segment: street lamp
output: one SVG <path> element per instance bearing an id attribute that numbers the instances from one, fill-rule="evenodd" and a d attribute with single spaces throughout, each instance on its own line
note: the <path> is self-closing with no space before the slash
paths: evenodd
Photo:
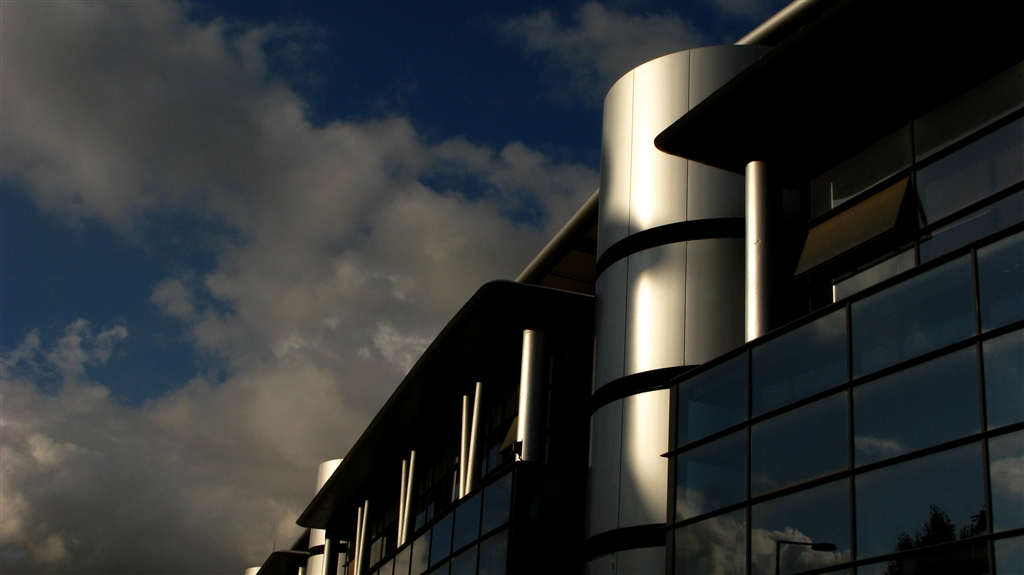
<path id="1" fill-rule="evenodd" d="M 781 548 L 782 544 L 801 545 L 810 546 L 813 551 L 833 552 L 837 550 L 837 545 L 832 543 L 819 543 L 795 541 L 783 540 L 776 540 L 776 550 L 775 575 L 780 575 L 780 562 Z"/>

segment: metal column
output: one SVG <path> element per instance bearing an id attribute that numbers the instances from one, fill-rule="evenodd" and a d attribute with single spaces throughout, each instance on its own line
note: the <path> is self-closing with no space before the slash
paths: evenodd
<path id="1" fill-rule="evenodd" d="M 776 230 L 781 216 L 781 190 L 775 190 L 770 182 L 768 167 L 764 161 L 751 161 L 746 167 L 745 200 L 746 249 L 745 256 L 745 340 L 749 341 L 764 335 L 776 327 L 778 299 L 776 275 L 780 264 L 776 255 L 779 249 L 779 235 Z"/>
<path id="2" fill-rule="evenodd" d="M 519 401 L 519 411 L 516 441 L 521 443 L 520 457 L 525 461 L 545 461 L 545 445 L 544 436 L 546 419 L 545 406 L 545 388 L 544 333 L 538 330 L 526 329 L 523 334 L 522 362 Z"/>

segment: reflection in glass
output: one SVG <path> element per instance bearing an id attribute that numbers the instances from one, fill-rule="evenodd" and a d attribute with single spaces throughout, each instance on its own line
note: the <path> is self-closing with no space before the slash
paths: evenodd
<path id="1" fill-rule="evenodd" d="M 908 125 L 900 129 L 835 167 L 810 182 L 811 210 L 811 218 L 838 206 L 885 179 L 910 166 L 912 161 L 910 130 Z"/>
<path id="2" fill-rule="evenodd" d="M 986 331 L 1024 319 L 1024 231 L 979 249 L 977 253 L 979 276 L 979 296 L 981 304 L 981 316 L 982 330 Z"/>
<path id="3" fill-rule="evenodd" d="M 480 492 L 467 499 L 459 505 L 455 512 L 453 543 L 453 550 L 457 550 L 477 538 L 480 534 L 479 528 L 480 524 L 481 498 Z"/>
<path id="4" fill-rule="evenodd" d="M 381 575 L 393 575 L 394 569 L 394 559 L 391 559 L 382 565 L 378 572 Z"/>
<path id="5" fill-rule="evenodd" d="M 980 209 L 950 224 L 930 233 L 929 238 L 920 244 L 920 260 L 922 264 L 986 236 L 1007 228 L 1024 220 L 1024 191 L 1020 191 L 1012 195 Z"/>
<path id="6" fill-rule="evenodd" d="M 989 450 L 991 493 L 993 512 L 993 526 L 995 531 L 1002 531 L 1024 527 L 1024 431 L 1021 431 L 989 439 Z"/>
<path id="7" fill-rule="evenodd" d="M 410 558 L 411 546 L 407 546 L 397 554 L 394 559 L 394 575 L 409 575 Z"/>
<path id="8" fill-rule="evenodd" d="M 678 417 L 677 444 L 681 446 L 707 436 L 745 420 L 747 415 L 747 379 L 748 375 L 746 354 L 742 354 L 723 363 L 705 372 L 678 384 Z"/>
<path id="9" fill-rule="evenodd" d="M 478 546 L 474 545 L 453 558 L 450 562 L 450 575 L 476 575 Z"/>
<path id="10" fill-rule="evenodd" d="M 504 530 L 481 542 L 479 546 L 479 575 L 506 575 L 508 530 Z"/>
<path id="11" fill-rule="evenodd" d="M 490 485 L 484 490 L 483 501 L 483 516 L 481 533 L 486 533 L 508 522 L 510 514 L 512 482 L 512 474 L 508 473 Z"/>
<path id="12" fill-rule="evenodd" d="M 995 559 L 996 575 L 1016 575 L 1024 573 L 1024 537 L 1013 537 L 995 541 L 994 545 L 995 549 Z"/>
<path id="13" fill-rule="evenodd" d="M 755 496 L 790 485 L 844 469 L 848 467 L 848 423 L 847 394 L 842 392 L 755 425 L 751 429 L 751 495 Z"/>
<path id="14" fill-rule="evenodd" d="M 850 484 L 848 478 L 755 505 L 751 510 L 751 562 L 753 575 L 774 575 L 778 540 L 814 543 L 833 543 L 839 548 L 834 552 L 816 551 L 805 545 L 781 545 L 779 557 L 780 572 L 784 575 L 816 569 L 852 560 L 850 537 Z"/>
<path id="15" fill-rule="evenodd" d="M 746 511 L 742 509 L 714 517 L 676 529 L 674 534 L 675 544 L 675 573 L 683 574 L 694 573 L 712 573 L 716 575 L 746 575 Z"/>
<path id="16" fill-rule="evenodd" d="M 1024 179 L 1024 118 L 1015 121 L 974 142 L 917 172 L 917 188 L 921 211 L 926 223 L 934 222 L 1014 184 Z"/>
<path id="17" fill-rule="evenodd" d="M 976 349 L 972 346 L 854 388 L 853 393 L 855 464 L 860 465 L 892 457 L 962 437 L 981 431 Z"/>
<path id="18" fill-rule="evenodd" d="M 430 575 L 449 575 L 449 570 L 450 566 L 447 561 L 433 569 L 430 573 Z"/>
<path id="19" fill-rule="evenodd" d="M 752 411 L 755 416 L 825 390 L 846 380 L 847 376 L 846 349 L 846 311 L 841 309 L 756 347 L 752 350 L 753 402 Z"/>
<path id="20" fill-rule="evenodd" d="M 939 575 L 945 574 L 956 575 L 986 575 L 990 574 L 986 545 L 982 542 L 969 542 L 926 549 L 918 552 L 905 555 L 893 560 L 860 566 L 857 570 L 858 575 L 914 575 L 918 574 Z"/>
<path id="21" fill-rule="evenodd" d="M 833 301 L 837 302 L 863 290 L 915 267 L 915 258 L 913 249 L 907 249 L 844 280 L 837 282 L 833 287 Z"/>
<path id="22" fill-rule="evenodd" d="M 449 513 L 435 524 L 432 529 L 431 550 L 430 554 L 431 560 L 431 565 L 434 565 L 449 555 L 451 551 L 453 518 L 451 513 Z"/>
<path id="23" fill-rule="evenodd" d="M 975 332 L 973 283 L 969 256 L 965 256 L 853 303 L 852 309 L 853 369 L 855 378 L 970 337 Z"/>
<path id="24" fill-rule="evenodd" d="M 676 522 L 719 509 L 744 500 L 746 495 L 747 434 L 745 429 L 677 456 L 676 487 Z"/>
<path id="25" fill-rule="evenodd" d="M 987 424 L 989 429 L 1024 421 L 1024 331 L 1020 330 L 983 342 L 983 348 L 986 398 L 986 410 Z"/>
<path id="26" fill-rule="evenodd" d="M 428 562 L 431 544 L 431 531 L 429 529 L 413 542 L 410 560 L 410 575 L 419 575 L 428 569 Z"/>
<path id="27" fill-rule="evenodd" d="M 963 539 L 986 531 L 981 445 L 976 443 L 858 475 L 855 479 L 857 530 L 857 558 L 863 558 Z"/>

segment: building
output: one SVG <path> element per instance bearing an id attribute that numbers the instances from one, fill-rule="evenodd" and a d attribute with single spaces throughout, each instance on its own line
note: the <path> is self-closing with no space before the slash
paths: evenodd
<path id="1" fill-rule="evenodd" d="M 516 281 L 484 285 L 438 336 L 297 520 L 311 531 L 289 551 L 274 553 L 258 573 L 378 575 L 549 573 L 632 574 L 1024 574 L 1024 53 L 1018 8 L 1008 3 L 947 9 L 907 2 L 796 2 L 733 46 L 699 48 L 655 59 L 631 71 L 612 87 L 605 102 L 601 187 Z"/>

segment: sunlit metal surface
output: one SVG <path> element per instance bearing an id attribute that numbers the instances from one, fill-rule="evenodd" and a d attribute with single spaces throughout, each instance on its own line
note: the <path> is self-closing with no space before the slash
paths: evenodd
<path id="1" fill-rule="evenodd" d="M 624 374 L 628 375 L 659 368 L 682 365 L 684 348 L 686 261 L 687 241 L 645 250 L 628 257 L 628 295 L 626 311 L 625 358 Z"/>
<path id="2" fill-rule="evenodd" d="M 743 344 L 744 340 L 743 312 L 744 308 L 744 240 L 739 238 L 697 240 L 687 242 L 686 285 L 685 351 L 682 363 L 686 365 L 698 365 L 717 357 Z"/>
<path id="3" fill-rule="evenodd" d="M 627 260 L 620 260 L 607 268 L 598 279 L 596 285 L 595 314 L 595 335 L 596 339 L 594 381 L 594 391 L 610 382 L 623 377 L 623 369 L 626 323 L 627 269 Z"/>
<path id="4" fill-rule="evenodd" d="M 602 407 L 595 412 L 591 420 L 591 444 L 588 479 L 588 505 L 586 537 L 618 528 L 620 459 L 622 428 L 622 400 L 617 400 Z"/>
<path id="5" fill-rule="evenodd" d="M 660 455 L 668 451 L 670 390 L 658 390 L 630 396 L 622 400 L 622 421 L 621 458 L 619 482 L 619 507 L 618 528 L 665 522 L 668 467 L 668 460 Z"/>
<path id="6" fill-rule="evenodd" d="M 607 248 L 628 235 L 631 155 L 633 72 L 629 72 L 614 84 L 605 100 L 603 125 L 599 211 L 599 221 L 597 254 L 598 258 Z"/>
<path id="7" fill-rule="evenodd" d="M 517 441 L 521 442 L 521 459 L 525 461 L 534 461 L 543 462 L 545 455 L 544 430 L 546 422 L 546 413 L 544 409 L 544 400 L 546 393 L 546 364 L 544 356 L 544 335 L 542 331 L 529 329 L 523 331 L 523 344 L 519 402 Z"/>

